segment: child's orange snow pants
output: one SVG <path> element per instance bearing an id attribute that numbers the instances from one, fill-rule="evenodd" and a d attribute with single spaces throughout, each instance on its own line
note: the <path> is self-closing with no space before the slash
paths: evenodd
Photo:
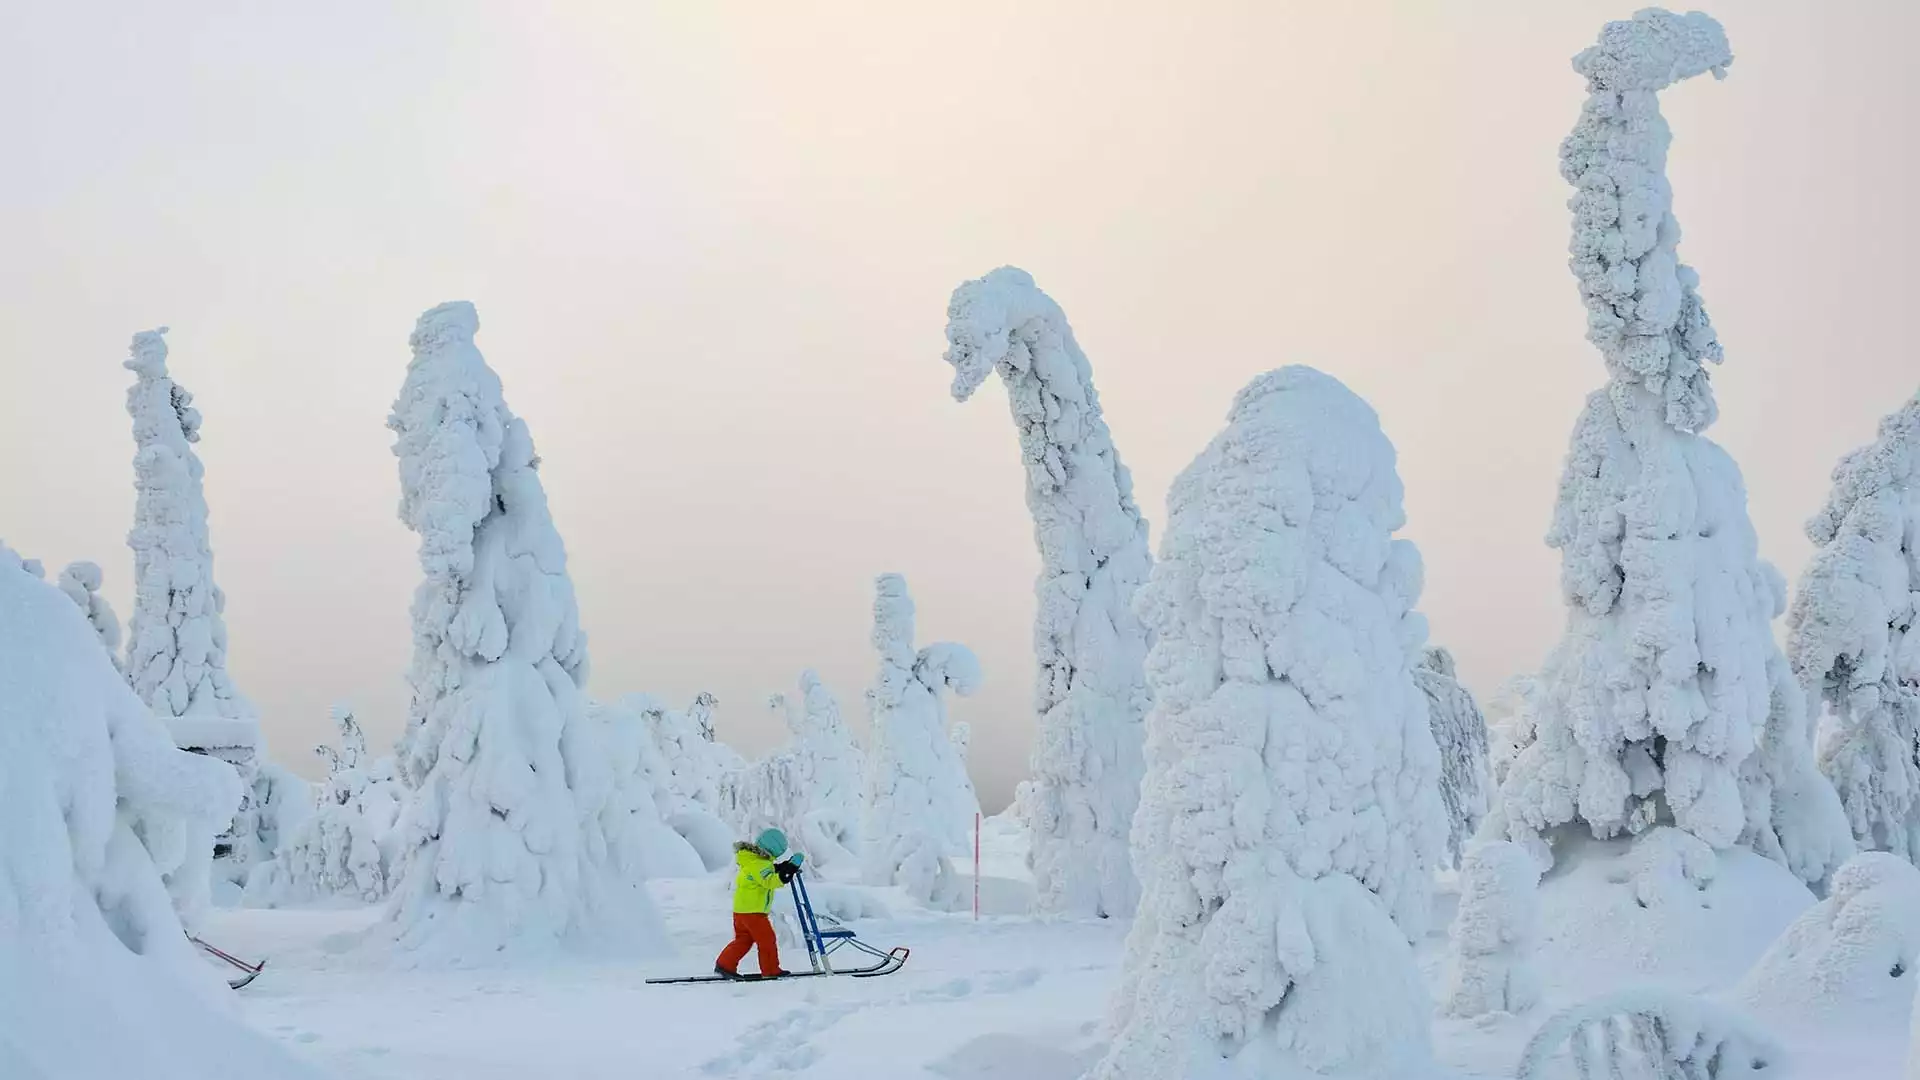
<path id="1" fill-rule="evenodd" d="M 718 956 L 717 966 L 728 972 L 736 972 L 740 962 L 751 949 L 758 947 L 760 970 L 763 975 L 772 975 L 780 971 L 777 942 L 775 932 L 769 916 L 763 913 L 734 913 L 733 920 L 735 937 Z"/>

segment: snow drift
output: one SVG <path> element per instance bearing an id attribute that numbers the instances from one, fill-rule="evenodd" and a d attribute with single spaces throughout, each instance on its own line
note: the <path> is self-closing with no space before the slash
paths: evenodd
<path id="1" fill-rule="evenodd" d="M 413 357 L 391 417 L 402 490 L 400 517 L 417 536 L 424 577 L 412 604 L 415 651 L 409 675 L 413 696 L 399 757 L 411 794 L 398 826 L 400 865 L 388 919 L 401 947 L 422 960 L 464 963 L 563 944 L 597 951 L 654 952 L 664 949 L 662 932 L 642 882 L 659 851 L 654 804 L 623 785 L 609 747 L 617 733 L 589 716 L 583 692 L 589 661 L 563 545 L 549 513 L 530 432 L 503 401 L 500 382 L 473 343 L 479 320 L 471 304 L 456 301 L 422 314 L 411 337 Z"/>
<path id="2" fill-rule="evenodd" d="M 1408 943 L 1425 932 L 1434 869 L 1443 857 L 1447 825 L 1438 792 L 1440 766 L 1423 699 L 1410 672 L 1426 635 L 1425 619 L 1413 610 L 1421 588 L 1421 562 L 1413 544 L 1392 534 L 1405 523 L 1393 449 L 1370 408 L 1335 379 L 1305 367 L 1287 367 L 1261 375 L 1238 394 L 1224 430 L 1174 482 L 1160 558 L 1136 605 L 1157 638 L 1146 664 L 1155 704 L 1147 719 L 1146 778 L 1134 831 L 1134 861 L 1144 892 L 1113 1009 L 1114 1039 L 1093 1080 L 1184 1080 L 1195 1075 L 1409 1077 L 1429 1068 L 1429 999 Z"/>
<path id="3" fill-rule="evenodd" d="M 1561 147 L 1561 174 L 1574 188 L 1571 263 L 1588 316 L 1588 337 L 1605 357 L 1609 383 L 1590 397 L 1573 433 L 1548 542 L 1561 552 L 1567 631 L 1540 676 L 1530 743 L 1513 759 L 1490 813 L 1487 833 L 1531 845 L 1544 860 L 1543 833 L 1573 821 L 1602 838 L 1670 822 L 1718 851 L 1745 844 L 1813 883 L 1832 873 L 1853 847 L 1835 793 L 1814 767 L 1804 704 L 1770 626 L 1785 604 L 1784 582 L 1759 555 L 1739 468 L 1723 450 L 1699 434 L 1717 415 L 1705 364 L 1721 362 L 1722 349 L 1697 292 L 1697 275 L 1676 258 L 1680 233 L 1664 168 L 1670 136 L 1656 93 L 1677 80 L 1726 67 L 1733 59 L 1723 32 L 1709 16 L 1649 10 L 1604 28 L 1599 43 L 1574 59 L 1590 90 L 1578 123 Z"/>
<path id="4" fill-rule="evenodd" d="M 1146 526 L 1133 499 L 1131 478 L 1113 445 L 1092 380 L 1091 368 L 1059 306 L 1022 269 L 1004 267 L 957 287 L 950 302 L 945 360 L 955 368 L 952 396 L 964 401 L 996 370 L 1004 381 L 1026 468 L 1026 494 L 1042 564 L 1036 587 L 1034 646 L 1038 670 L 1035 698 L 1039 729 L 1023 813 L 1032 827 L 1032 867 L 1041 911 L 1103 916 L 1132 914 L 1138 892 L 1126 847 L 1142 774 L 1142 721 L 1148 705 L 1143 666 L 1149 639 L 1131 604 L 1151 565 Z"/>
<path id="5" fill-rule="evenodd" d="M 62 592 L 26 573 L 14 553 L 0 546 L 0 821 L 5 821 L 5 842 L 0 844 L 0 1074 L 14 1080 L 125 1076 L 154 1080 L 262 1080 L 312 1076 L 232 1016 L 227 989 L 200 960 L 184 933 L 177 905 L 193 918 L 207 888 L 213 834 L 228 822 L 241 796 L 239 780 L 228 766 L 175 748 L 165 728 L 133 693 L 101 647 L 96 631 Z"/>

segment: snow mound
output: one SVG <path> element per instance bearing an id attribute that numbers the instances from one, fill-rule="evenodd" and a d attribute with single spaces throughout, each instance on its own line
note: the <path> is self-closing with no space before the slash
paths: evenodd
<path id="1" fill-rule="evenodd" d="M 1763 1018 L 1788 1024 L 1813 1018 L 1896 1023 L 1909 1012 L 1920 965 L 1920 869 L 1892 854 L 1873 852 L 1856 856 L 1835 874 L 1830 894 L 1794 922 L 1734 991 L 1734 997 Z"/>
<path id="2" fill-rule="evenodd" d="M 1716 853 L 1696 838 L 1674 828 L 1658 828 L 1635 840 L 1596 841 L 1574 829 L 1556 835 L 1556 865 L 1539 886 L 1539 946 L 1534 963 L 1546 986 L 1562 990 L 1560 997 L 1579 997 L 1596 985 L 1647 985 L 1691 992 L 1703 986 L 1729 985 L 1740 978 L 1779 935 L 1815 902 L 1805 885 L 1778 864 L 1740 849 Z"/>
<path id="3" fill-rule="evenodd" d="M 110 661 L 93 626 L 67 596 L 23 571 L 19 558 L 0 546 L 0 818 L 6 832 L 0 847 L 0 1075 L 12 1080 L 62 1080 L 73 1077 L 140 1077 L 144 1080 L 262 1080 L 313 1075 L 232 1016 L 231 995 L 200 959 L 185 935 L 176 903 L 193 913 L 206 894 L 213 837 L 230 819 L 241 794 L 238 776 L 224 764 L 180 750 Z"/>
<path id="4" fill-rule="evenodd" d="M 1739 1076 L 1776 1075 L 1785 1054 L 1770 1036 L 1745 1016 L 1697 997 L 1647 990 L 1628 990 L 1565 1010 L 1547 1021 L 1528 1044 L 1516 1075 L 1521 1080 L 1545 1080 L 1565 1074 L 1548 1071 L 1559 1060 L 1571 1060 L 1580 1077 L 1615 1077 L 1640 1076 L 1731 1080 Z"/>

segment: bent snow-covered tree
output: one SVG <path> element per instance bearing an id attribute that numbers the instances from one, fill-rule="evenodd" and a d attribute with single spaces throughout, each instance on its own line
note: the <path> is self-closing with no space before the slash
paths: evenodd
<path id="1" fill-rule="evenodd" d="M 947 860 L 969 852 L 971 830 L 978 803 L 972 784 L 948 732 L 945 691 L 969 696 L 980 686 L 980 668 L 972 652 L 959 644 L 939 643 L 914 651 L 914 606 L 903 577 L 887 573 L 877 579 L 872 640 L 881 657 L 875 683 L 867 692 L 871 724 L 867 818 L 864 834 L 864 877 L 871 886 L 899 885 L 921 902 L 944 900 L 953 872 Z"/>
<path id="2" fill-rule="evenodd" d="M 1330 376 L 1297 365 L 1262 374 L 1237 395 L 1225 429 L 1174 482 L 1159 561 L 1136 603 L 1157 638 L 1146 664 L 1155 704 L 1147 719 L 1146 777 L 1133 836 L 1143 895 L 1113 1008 L 1114 1039 L 1092 1080 L 1179 1080 L 1198 1075 L 1400 1077 L 1429 1069 L 1428 998 L 1409 943 L 1425 932 L 1434 869 L 1443 857 L 1447 828 L 1438 793 L 1439 763 L 1422 696 L 1411 676 L 1427 627 L 1414 608 L 1423 581 L 1419 554 L 1393 533 L 1405 523 L 1393 449 L 1370 407 Z"/>
<path id="3" fill-rule="evenodd" d="M 243 882 L 257 829 L 252 795 L 260 740 L 257 713 L 235 687 L 227 672 L 223 593 L 214 582 L 202 464 L 194 450 L 202 420 L 190 394 L 170 377 L 164 327 L 135 334 L 126 367 L 137 375 L 126 399 L 136 444 L 134 525 L 127 538 L 135 557 L 135 603 L 129 625 L 125 671 L 136 693 L 167 723 L 178 745 L 228 761 L 242 776 L 243 799 L 232 825 L 216 841 L 223 876 Z"/>
<path id="4" fill-rule="evenodd" d="M 1454 659 L 1446 648 L 1434 647 L 1426 649 L 1413 672 L 1416 683 L 1427 697 L 1431 729 L 1440 752 L 1442 800 L 1450 822 L 1448 853 L 1450 863 L 1458 867 L 1468 841 L 1484 818 L 1487 803 L 1488 735 L 1486 720 L 1470 692 L 1457 679 Z"/>
<path id="5" fill-rule="evenodd" d="M 1021 813 L 1030 824 L 1038 910 L 1102 916 L 1131 914 L 1139 894 L 1126 849 L 1142 771 L 1142 721 L 1149 702 L 1142 669 L 1149 637 L 1132 608 L 1132 598 L 1151 568 L 1146 525 L 1133 499 L 1131 476 L 1116 452 L 1093 385 L 1091 369 L 1060 307 L 1021 269 L 1004 267 L 960 286 L 950 300 L 946 359 L 955 369 L 953 396 L 964 401 L 997 369 L 1005 385 L 1026 471 L 1026 495 L 1042 565 L 1036 585 L 1035 650 L 1038 670 L 1035 700 L 1039 729 Z"/>
<path id="6" fill-rule="evenodd" d="M 1723 32 L 1709 16 L 1649 10 L 1604 27 L 1599 43 L 1574 59 L 1590 90 L 1579 121 L 1561 148 L 1561 173 L 1574 188 L 1571 263 L 1588 316 L 1588 337 L 1604 355 L 1609 383 L 1590 397 L 1573 433 L 1548 542 L 1560 551 L 1568 628 L 1540 676 L 1531 741 L 1512 762 L 1488 819 L 1493 833 L 1539 848 L 1543 832 L 1578 820 L 1601 838 L 1669 822 L 1719 850 L 1745 843 L 1810 882 L 1822 879 L 1843 861 L 1852 846 L 1834 792 L 1814 767 L 1803 699 L 1770 626 L 1784 608 L 1784 582 L 1759 556 L 1739 468 L 1727 453 L 1700 434 L 1717 416 L 1705 363 L 1721 361 L 1722 349 L 1697 292 L 1697 274 L 1676 259 L 1680 234 L 1664 167 L 1670 136 L 1656 93 L 1679 79 L 1724 69 L 1733 59 Z"/>
<path id="7" fill-rule="evenodd" d="M 481 958 L 521 945 L 658 946 L 658 925 L 642 884 L 646 858 L 622 823 L 600 813 L 618 787 L 600 726 L 589 721 L 582 691 L 589 663 L 564 547 L 551 519 L 529 430 L 504 404 L 500 382 L 473 343 L 479 321 L 472 305 L 456 301 L 422 314 L 411 338 L 413 356 L 391 416 L 402 491 L 399 516 L 417 535 L 424 578 L 413 599 L 412 703 L 398 758 L 412 790 L 399 826 L 400 869 L 389 914 L 402 947 L 450 960 Z"/>
<path id="8" fill-rule="evenodd" d="M 1812 709 L 1827 709 L 1832 719 L 1821 747 L 1820 768 L 1838 790 L 1857 841 L 1866 848 L 1892 852 L 1920 864 L 1920 682 L 1920 472 L 1920 396 L 1881 422 L 1876 442 L 1847 455 L 1834 470 L 1832 491 L 1824 508 L 1806 526 L 1817 549 L 1800 580 L 1790 617 L 1789 655 L 1795 675 L 1808 692 Z"/>

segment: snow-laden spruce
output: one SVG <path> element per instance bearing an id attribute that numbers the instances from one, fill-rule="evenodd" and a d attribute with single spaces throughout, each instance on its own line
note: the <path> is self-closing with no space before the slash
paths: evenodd
<path id="1" fill-rule="evenodd" d="M 137 695 L 169 725 L 177 744 L 226 760 L 239 772 L 245 795 L 232 824 L 217 840 L 223 877 L 243 882 L 257 827 L 251 796 L 260 739 L 256 710 L 236 689 L 226 669 L 227 635 L 223 617 L 224 595 L 214 582 L 202 464 L 192 446 L 198 441 L 201 416 L 190 393 L 173 380 L 167 368 L 168 351 L 163 328 L 135 334 L 125 366 L 137 377 L 126 398 L 135 440 L 136 515 L 127 540 L 135 556 L 135 605 L 129 622 L 125 672 Z"/>
<path id="2" fill-rule="evenodd" d="M 1808 691 L 1811 709 L 1829 711 L 1818 764 L 1839 792 L 1857 841 L 1866 848 L 1891 852 L 1920 863 L 1920 693 L 1920 475 L 1920 395 L 1880 423 L 1877 441 L 1847 455 L 1834 469 L 1828 503 L 1806 526 L 1816 550 L 1800 579 L 1789 618 L 1791 630 L 1787 649 L 1795 676 Z"/>
<path id="3" fill-rule="evenodd" d="M 412 701 L 398 756 L 411 793 L 399 824 L 400 868 L 388 914 L 401 947 L 433 960 L 466 961 L 563 942 L 578 947 L 651 949 L 660 946 L 660 929 L 645 889 L 650 802 L 634 799 L 619 815 L 602 814 L 622 786 L 607 752 L 611 730 L 588 717 L 583 686 L 589 663 L 564 547 L 550 515 L 529 430 L 504 404 L 500 381 L 473 343 L 479 320 L 471 304 L 455 301 L 422 314 L 411 337 L 413 356 L 390 418 L 401 483 L 400 519 L 418 536 L 423 579 L 413 600 Z"/>
<path id="4" fill-rule="evenodd" d="M 899 885 L 920 902 L 945 901 L 955 880 L 949 860 L 970 852 L 971 832 L 979 801 L 948 733 L 945 692 L 970 695 L 980 686 L 981 671 L 973 653 L 962 645 L 941 642 L 915 651 L 914 605 L 902 576 L 887 573 L 877 578 L 872 641 L 880 657 L 874 684 L 867 692 L 871 729 L 868 769 L 867 819 L 863 831 L 863 875 L 868 885 Z"/>
<path id="5" fill-rule="evenodd" d="M 769 826 L 781 828 L 807 857 L 807 869 L 818 877 L 853 880 L 860 877 L 860 833 L 863 808 L 864 758 L 843 718 L 837 700 L 812 669 L 800 675 L 798 703 L 784 694 L 773 694 L 768 704 L 782 715 L 792 737 L 788 745 L 730 775 L 723 784 L 727 818 L 738 835 L 751 836 Z"/>
<path id="6" fill-rule="evenodd" d="M 1507 841 L 1489 841 L 1468 849 L 1461 865 L 1459 906 L 1450 936 L 1448 982 L 1443 1008 L 1449 1015 L 1470 1018 L 1498 1012 L 1521 1013 L 1532 1007 L 1539 999 L 1539 982 L 1531 960 L 1539 920 L 1537 888 L 1541 869 L 1524 847 Z"/>
<path id="7" fill-rule="evenodd" d="M 1679 235 L 1664 167 L 1670 136 L 1656 93 L 1677 80 L 1724 68 L 1733 60 L 1725 36 L 1711 17 L 1650 10 L 1604 27 L 1599 43 L 1574 59 L 1590 90 L 1576 127 L 1561 147 L 1561 173 L 1575 188 L 1571 263 L 1588 316 L 1588 337 L 1604 355 L 1610 381 L 1590 397 L 1573 433 L 1548 542 L 1561 553 L 1568 628 L 1540 675 L 1531 742 L 1514 758 L 1488 817 L 1490 834 L 1537 846 L 1546 831 L 1577 820 L 1603 838 L 1669 821 L 1719 850 L 1746 843 L 1809 882 L 1822 880 L 1851 852 L 1851 842 L 1833 790 L 1814 767 L 1803 698 L 1773 637 L 1771 622 L 1784 609 L 1784 582 L 1759 556 L 1739 468 L 1722 449 L 1698 434 L 1716 415 L 1705 363 L 1721 361 L 1721 348 L 1696 290 L 1697 276 L 1676 258 Z"/>
<path id="8" fill-rule="evenodd" d="M 1432 647 L 1425 650 L 1413 673 L 1415 681 L 1427 698 L 1431 729 L 1441 758 L 1441 796 L 1449 819 L 1448 856 L 1450 865 L 1459 866 L 1468 839 L 1474 835 L 1487 808 L 1488 746 L 1487 723 L 1471 693 L 1458 681 L 1454 658 L 1446 648 Z"/>
<path id="9" fill-rule="evenodd" d="M 957 288 L 950 301 L 945 360 L 955 368 L 952 396 L 964 401 L 996 370 L 1004 382 L 1026 469 L 1026 495 L 1041 559 L 1033 640 L 1038 670 L 1035 701 L 1039 724 L 1023 815 L 1030 822 L 1036 910 L 1102 916 L 1131 914 L 1139 897 L 1126 846 L 1142 774 L 1142 720 L 1149 703 L 1142 669 L 1149 638 L 1131 603 L 1151 567 L 1147 529 L 1133 498 L 1131 477 L 1114 448 L 1086 360 L 1060 307 L 1022 270 L 1005 266 Z"/>
<path id="10" fill-rule="evenodd" d="M 99 592 L 103 582 L 103 572 L 97 564 L 85 561 L 71 563 L 62 570 L 54 584 L 85 613 L 101 644 L 108 653 L 117 670 L 123 670 L 123 662 L 119 653 L 122 637 L 121 624 L 110 603 Z"/>
<path id="11" fill-rule="evenodd" d="M 272 859 L 251 874 L 243 900 L 249 905 L 267 907 L 304 904 L 335 898 L 377 903 L 388 895 L 397 864 L 394 825 L 405 797 L 392 756 L 371 759 L 359 722 L 350 707 L 339 704 L 331 713 L 340 734 L 340 748 L 321 745 L 315 750 L 328 764 L 328 775 L 317 794 L 317 808 L 305 820 L 290 828 Z"/>
<path id="12" fill-rule="evenodd" d="M 10 1077 L 139 1077 L 155 1080 L 253 1080 L 311 1076 L 276 1047 L 231 1018 L 229 992 L 197 954 L 183 931 L 182 911 L 191 925 L 206 897 L 213 834 L 228 822 L 241 795 L 238 777 L 226 765 L 176 748 L 163 724 L 133 692 L 101 648 L 97 632 L 63 593 L 24 569 L 18 556 L 0 546 L 0 897 L 0 1073 Z"/>
<path id="13" fill-rule="evenodd" d="M 1517 1080 L 1551 1080 L 1558 1077 L 1645 1077 L 1727 1080 L 1745 1076 L 1773 1076 L 1785 1055 L 1775 1039 L 1749 1017 L 1710 1000 L 1657 988 L 1634 988 L 1566 1009 L 1549 1019 L 1529 1041 L 1517 1071 Z"/>
<path id="14" fill-rule="evenodd" d="M 1157 636 L 1146 665 L 1155 704 L 1146 721 L 1146 778 L 1132 839 L 1143 895 L 1113 1010 L 1115 1037 L 1093 1080 L 1183 1080 L 1196 1075 L 1273 1076 L 1413 1077 L 1427 1068 L 1429 999 L 1408 943 L 1425 933 L 1434 870 L 1444 856 L 1447 826 L 1438 791 L 1440 762 L 1412 669 L 1426 637 L 1426 620 L 1413 609 L 1422 585 L 1421 559 L 1411 542 L 1392 536 L 1405 522 L 1395 454 L 1372 409 L 1336 379 L 1296 365 L 1263 374 L 1238 393 L 1224 430 L 1172 485 L 1160 558 L 1136 605 Z"/>

